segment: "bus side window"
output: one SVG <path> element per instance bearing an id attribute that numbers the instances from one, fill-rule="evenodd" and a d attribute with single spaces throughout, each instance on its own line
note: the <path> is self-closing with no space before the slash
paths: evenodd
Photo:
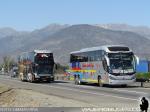
<path id="1" fill-rule="evenodd" d="M 94 61 L 94 56 L 90 56 L 89 59 L 89 61 Z"/>

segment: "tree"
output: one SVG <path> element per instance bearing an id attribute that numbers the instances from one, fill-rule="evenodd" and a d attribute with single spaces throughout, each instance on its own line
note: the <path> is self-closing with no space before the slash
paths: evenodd
<path id="1" fill-rule="evenodd" d="M 57 64 L 57 70 L 55 70 L 55 73 L 58 74 L 64 74 L 66 69 L 68 69 L 68 66 L 62 65 L 58 63 Z"/>
<path id="2" fill-rule="evenodd" d="M 12 59 L 10 58 L 12 57 L 6 56 L 4 57 L 3 58 L 3 67 L 5 72 L 8 73 L 12 68 L 15 63 L 16 62 Z"/>

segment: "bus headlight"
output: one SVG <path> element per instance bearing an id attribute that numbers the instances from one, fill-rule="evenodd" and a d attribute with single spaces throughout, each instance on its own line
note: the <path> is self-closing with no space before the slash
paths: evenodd
<path id="1" fill-rule="evenodd" d="M 117 80 L 117 79 L 111 76 L 108 77 L 112 80 Z"/>
<path id="2" fill-rule="evenodd" d="M 38 73 L 34 73 L 36 79 L 37 78 L 41 78 L 36 74 Z"/>
<path id="3" fill-rule="evenodd" d="M 136 78 L 134 74 L 131 78 L 131 80 L 135 79 Z"/>

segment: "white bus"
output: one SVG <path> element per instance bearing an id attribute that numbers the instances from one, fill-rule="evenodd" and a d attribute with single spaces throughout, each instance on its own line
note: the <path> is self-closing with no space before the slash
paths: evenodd
<path id="1" fill-rule="evenodd" d="M 108 45 L 104 46 L 94 47 L 82 49 L 78 51 L 71 52 L 70 55 L 70 69 L 67 71 L 70 73 L 70 77 L 75 79 L 75 84 L 80 84 L 81 82 L 85 82 L 96 83 L 100 86 L 103 86 L 103 84 L 116 85 L 126 85 L 135 82 L 136 78 L 135 79 L 136 67 L 136 63 L 138 59 L 131 50 L 127 46 L 121 45 Z"/>

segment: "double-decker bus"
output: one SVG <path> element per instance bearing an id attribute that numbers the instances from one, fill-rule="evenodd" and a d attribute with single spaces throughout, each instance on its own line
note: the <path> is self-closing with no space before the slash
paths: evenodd
<path id="1" fill-rule="evenodd" d="M 39 81 L 45 81 L 43 80 L 50 82 L 50 81 L 54 81 L 54 73 L 53 75 L 54 67 L 54 62 L 53 53 L 51 51 L 45 50 L 34 50 L 31 52 L 25 52 L 21 54 L 18 58 L 19 72 L 19 77 L 21 81 L 25 81 L 25 80 L 30 82 Z"/>
<path id="2" fill-rule="evenodd" d="M 70 74 L 70 78 L 74 78 L 75 82 L 75 84 L 79 84 L 83 82 L 97 83 L 99 86 L 103 86 L 103 84 L 116 85 L 126 85 L 134 82 L 135 80 L 136 67 L 136 63 L 138 59 L 138 57 L 134 55 L 134 54 L 127 46 L 121 45 L 108 45 L 104 46 L 94 47 L 82 49 L 78 51 L 71 52 L 70 55 L 70 66 L 69 64 L 70 69 L 66 72 L 69 72 Z"/>

